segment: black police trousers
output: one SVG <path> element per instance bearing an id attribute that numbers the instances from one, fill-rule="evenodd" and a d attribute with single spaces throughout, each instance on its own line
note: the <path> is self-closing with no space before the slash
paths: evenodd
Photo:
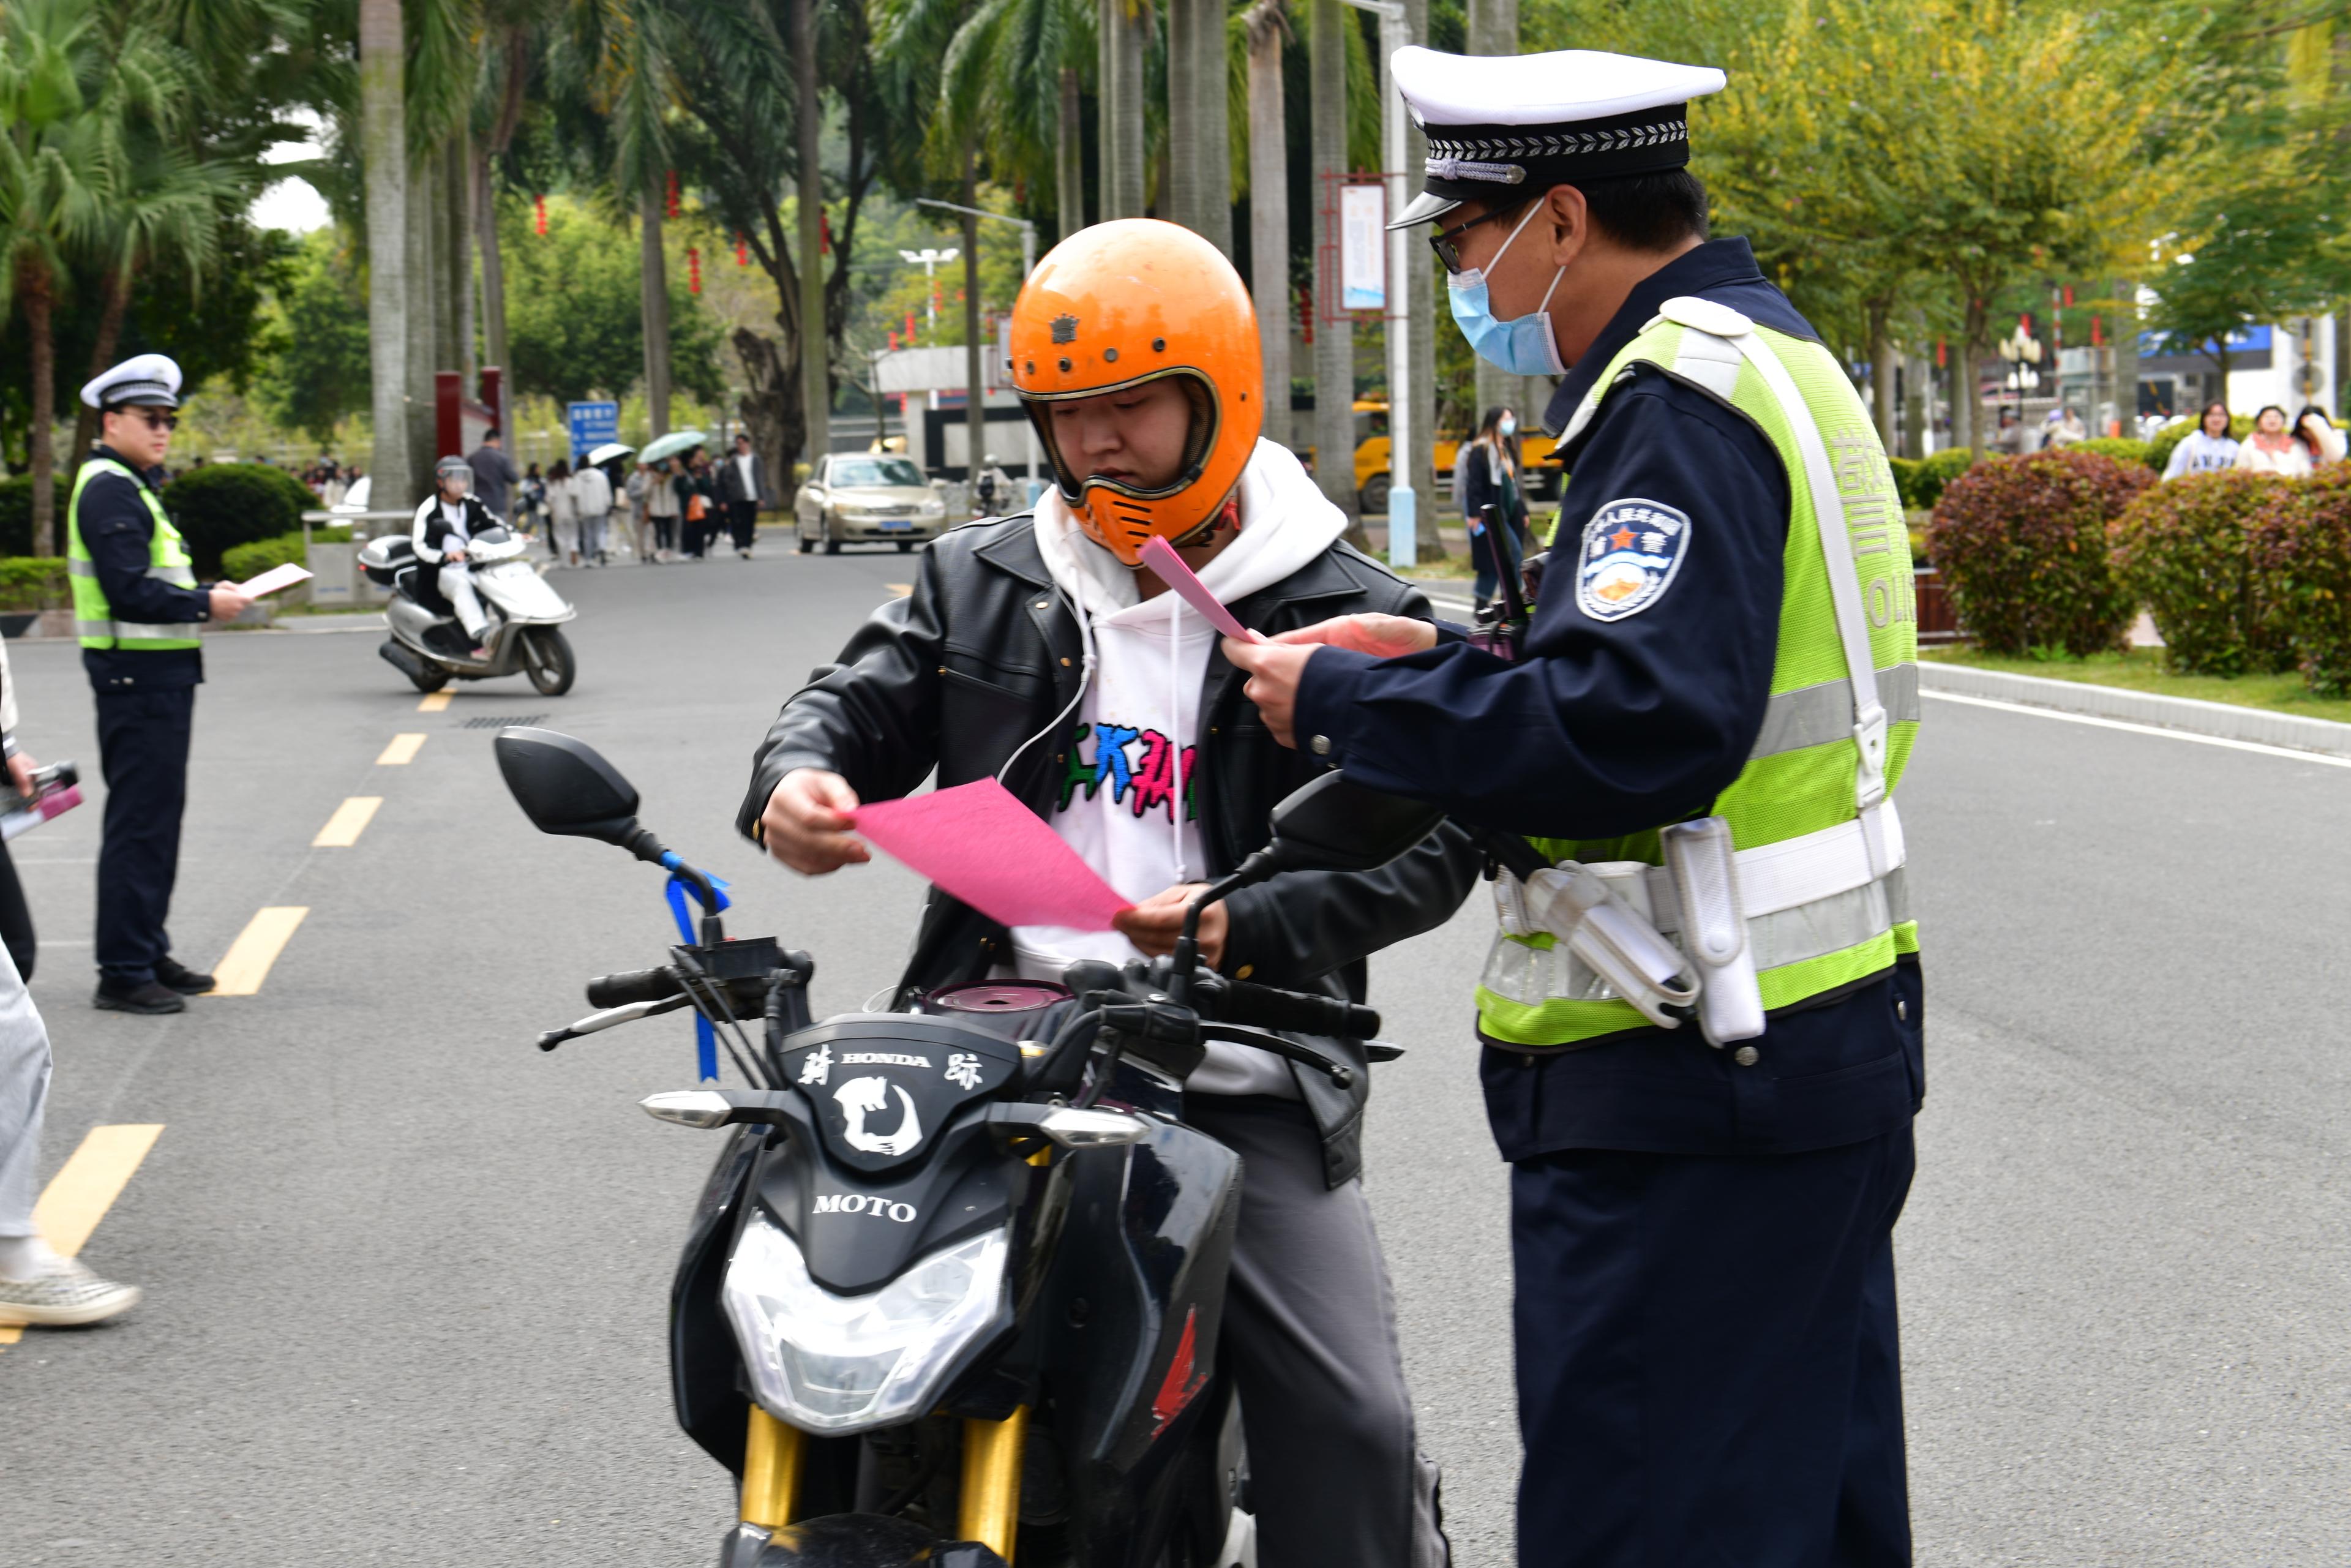
<path id="1" fill-rule="evenodd" d="M 165 925 L 176 875 L 195 686 L 140 691 L 99 691 L 96 695 L 98 733 L 107 794 L 99 861 L 95 957 L 102 977 L 134 982 L 153 979 L 155 964 L 171 951 Z"/>
<path id="2" fill-rule="evenodd" d="M 1583 1150 L 1524 1160 L 1513 1166 L 1512 1208 L 1519 1397 L 1524 1455 L 1517 1532 L 1521 1568 L 1899 1568 L 1911 1561 L 1891 1237 L 1915 1168 L 1911 1126 L 1865 1142 L 1807 1153 L 1742 1157 Z"/>

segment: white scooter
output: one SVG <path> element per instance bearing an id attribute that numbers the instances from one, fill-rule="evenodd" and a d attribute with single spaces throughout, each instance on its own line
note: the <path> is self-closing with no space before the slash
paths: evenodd
<path id="1" fill-rule="evenodd" d="M 477 533 L 465 546 L 475 590 L 490 622 L 480 641 L 487 657 L 475 659 L 472 643 L 436 587 L 437 570 L 416 557 L 412 538 L 404 533 L 371 538 L 360 550 L 358 562 L 372 582 L 393 591 L 384 612 L 391 635 L 378 652 L 423 693 L 437 691 L 453 679 L 471 681 L 525 674 L 538 693 L 551 697 L 567 694 L 576 679 L 576 661 L 560 626 L 577 613 L 526 559 L 529 539 L 499 526 Z"/>

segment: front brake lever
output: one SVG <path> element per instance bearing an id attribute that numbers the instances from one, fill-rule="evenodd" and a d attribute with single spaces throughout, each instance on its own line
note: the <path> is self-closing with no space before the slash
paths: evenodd
<path id="1" fill-rule="evenodd" d="M 565 1041 L 628 1022 L 691 1006 L 694 999 L 691 996 L 681 994 L 659 999 L 625 1004 L 592 1013 L 569 1026 L 541 1033 L 537 1043 L 542 1051 L 550 1051 Z"/>
<path id="2" fill-rule="evenodd" d="M 1348 1089 L 1354 1083 L 1354 1070 L 1348 1064 L 1333 1060 L 1316 1050 L 1278 1034 L 1249 1025 L 1212 1022 L 1202 1025 L 1201 1039 L 1251 1046 L 1322 1071 L 1340 1089 Z"/>

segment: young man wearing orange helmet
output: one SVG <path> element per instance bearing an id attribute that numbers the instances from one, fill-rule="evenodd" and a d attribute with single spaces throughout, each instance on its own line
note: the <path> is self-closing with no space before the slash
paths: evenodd
<path id="1" fill-rule="evenodd" d="M 1354 612 L 1427 619 L 1423 596 L 1341 542 L 1345 522 L 1284 447 L 1260 440 L 1262 383 L 1255 318 L 1242 282 L 1220 254 L 1188 229 L 1127 219 L 1080 232 L 1042 259 L 1019 295 L 1011 328 L 1012 378 L 1052 460 L 1056 482 L 1032 513 L 967 526 L 930 546 L 912 593 L 883 606 L 784 708 L 761 749 L 737 825 L 793 870 L 820 875 L 870 858 L 845 815 L 863 800 L 905 795 L 935 768 L 941 788 L 996 776 L 1135 905 L 1112 933 L 1000 925 L 934 888 L 899 996 L 997 975 L 1053 979 L 1077 959 L 1126 960 L 1171 951 L 1189 897 L 1267 841 L 1270 808 L 1322 767 L 1273 743 L 1207 622 L 1139 563 L 1144 544 L 1164 537 L 1245 623 L 1272 633 Z M 1417 1454 L 1384 1270 L 1358 1176 L 1366 1071 L 1346 1090 L 1254 1049 L 1217 1044 L 1186 1085 L 1186 1118 L 1242 1154 L 1246 1176 L 1224 1325 L 1249 1445 L 1261 1561 L 1293 1568 L 1432 1568 L 1448 1558 L 1434 1510 L 1435 1467 Z M 1450 827 L 1375 873 L 1290 873 L 1211 908 L 1199 932 L 1206 958 L 1236 977 L 1363 998 L 1366 954 L 1445 921 L 1474 882 L 1479 862 Z M 1356 1042 L 1326 1040 L 1324 1047 L 1362 1063 Z"/>

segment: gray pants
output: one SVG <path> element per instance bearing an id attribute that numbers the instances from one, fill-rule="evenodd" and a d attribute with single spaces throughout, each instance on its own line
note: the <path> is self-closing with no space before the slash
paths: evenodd
<path id="1" fill-rule="evenodd" d="M 33 1218 L 43 1116 L 51 1071 L 51 1051 L 45 1026 L 12 959 L 0 948 L 0 1240 L 29 1238 L 36 1234 Z"/>
<path id="2" fill-rule="evenodd" d="M 1185 1099 L 1186 1120 L 1242 1155 L 1244 1178 L 1221 1344 L 1239 1395 L 1259 1536 L 1258 1561 L 1269 1568 L 1445 1568 L 1450 1555 L 1437 1518 L 1437 1467 L 1419 1453 L 1395 1325 L 1392 1292 L 1362 1184 L 1326 1187 L 1319 1132 L 1301 1103 L 1266 1097 L 1193 1094 Z"/>

